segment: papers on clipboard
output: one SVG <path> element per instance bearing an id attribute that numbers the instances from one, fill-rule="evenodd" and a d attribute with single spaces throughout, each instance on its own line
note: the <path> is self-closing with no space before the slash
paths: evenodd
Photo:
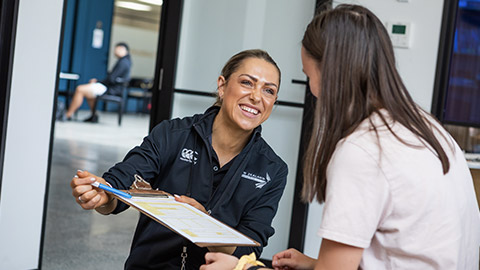
<path id="1" fill-rule="evenodd" d="M 186 238 L 200 247 L 217 246 L 259 246 L 259 243 L 246 236 L 199 210 L 185 203 L 175 201 L 173 197 L 146 197 L 134 196 L 129 199 L 119 196 L 115 196 L 120 200 L 131 206 L 180 235 Z"/>

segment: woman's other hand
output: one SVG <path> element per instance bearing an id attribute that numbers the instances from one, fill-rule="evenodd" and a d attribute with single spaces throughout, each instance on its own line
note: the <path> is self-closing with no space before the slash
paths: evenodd
<path id="1" fill-rule="evenodd" d="M 194 199 L 187 196 L 182 195 L 182 196 L 177 195 L 173 195 L 176 201 L 186 203 L 190 205 L 207 214 L 209 214 L 203 206 L 198 202 Z M 235 245 L 232 247 L 208 247 L 209 251 L 212 252 L 219 252 L 229 254 L 233 254 L 233 253 L 236 249 Z"/>
<path id="2" fill-rule="evenodd" d="M 206 264 L 201 266 L 200 269 L 201 270 L 234 269 L 236 266 L 239 260 L 236 256 L 229 255 L 222 253 L 214 253 L 210 252 L 205 255 L 205 258 Z"/>
<path id="3" fill-rule="evenodd" d="M 190 205 L 207 214 L 210 214 L 206 211 L 205 207 L 198 202 L 194 199 L 184 195 L 180 196 L 175 194 L 174 197 L 176 201 L 186 203 Z"/>
<path id="4" fill-rule="evenodd" d="M 274 255 L 272 259 L 272 265 L 276 270 L 293 269 L 314 269 L 316 260 L 312 258 L 307 256 L 295 249 L 292 248 L 287 250 L 280 252 Z"/>

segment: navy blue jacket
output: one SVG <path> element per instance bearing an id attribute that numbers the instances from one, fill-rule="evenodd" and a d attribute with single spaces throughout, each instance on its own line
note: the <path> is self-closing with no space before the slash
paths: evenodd
<path id="1" fill-rule="evenodd" d="M 115 95 L 122 95 L 123 90 L 125 86 L 125 84 L 129 82 L 130 78 L 131 65 L 132 65 L 130 56 L 129 54 L 119 59 L 114 66 L 111 72 L 108 73 L 106 77 L 100 82 L 106 86 L 107 88 L 106 94 Z"/>
<path id="2" fill-rule="evenodd" d="M 230 168 L 214 193 L 212 193 L 213 171 L 212 166 L 212 152 L 209 139 L 214 119 L 218 112 L 219 107 L 211 107 L 205 113 L 186 118 L 164 121 L 157 125 L 141 144 L 130 151 L 122 162 L 115 165 L 102 176 L 113 186 L 120 189 L 128 189 L 134 180 L 133 175 L 138 173 L 154 187 L 172 194 L 186 195 L 190 179 L 191 187 L 191 197 L 201 203 L 212 216 L 259 242 L 262 247 L 237 247 L 234 255 L 239 256 L 253 252 L 259 257 L 269 237 L 275 233 L 271 223 L 276 211 L 285 186 L 288 170 L 286 164 L 261 137 L 261 127 L 256 128 L 247 144 L 234 160 Z M 204 262 L 204 256 L 208 249 L 196 246 L 145 215 L 141 214 L 134 237 L 129 257 L 125 265 L 126 269 L 180 269 L 182 247 L 186 244 L 188 252 L 187 269 L 198 269 Z M 113 213 L 124 211 L 128 206 L 120 202 Z"/>

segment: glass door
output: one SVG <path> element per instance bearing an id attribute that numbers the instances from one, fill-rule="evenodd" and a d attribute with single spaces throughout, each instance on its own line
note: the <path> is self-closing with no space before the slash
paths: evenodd
<path id="1" fill-rule="evenodd" d="M 282 72 L 282 80 L 278 101 L 270 117 L 263 125 L 262 136 L 276 152 L 288 164 L 289 172 L 286 187 L 273 223 L 275 235 L 269 239 L 268 245 L 264 250 L 262 258 L 270 260 L 275 253 L 288 248 L 292 210 L 294 200 L 296 173 L 299 151 L 305 93 L 305 85 L 292 82 L 292 80 L 305 80 L 305 76 L 302 72 L 300 53 L 301 41 L 306 26 L 313 16 L 315 9 L 315 0 L 301 1 L 279 0 L 250 0 L 244 1 L 206 0 L 202 1 L 184 0 L 181 14 L 179 42 L 177 50 L 176 71 L 174 76 L 173 93 L 172 118 L 188 116 L 204 111 L 216 101 L 211 95 L 216 89 L 216 80 L 225 62 L 234 54 L 245 49 L 259 48 L 268 51 L 278 64 Z"/>

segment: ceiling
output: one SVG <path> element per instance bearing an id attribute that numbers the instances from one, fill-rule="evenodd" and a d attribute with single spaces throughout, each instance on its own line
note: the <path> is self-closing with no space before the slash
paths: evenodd
<path id="1" fill-rule="evenodd" d="M 114 23 L 122 24 L 137 27 L 146 28 L 154 30 L 158 30 L 160 21 L 161 11 L 162 6 L 158 4 L 161 3 L 161 0 L 115 0 L 114 13 Z M 156 4 L 148 3 L 150 2 L 158 2 Z"/>

